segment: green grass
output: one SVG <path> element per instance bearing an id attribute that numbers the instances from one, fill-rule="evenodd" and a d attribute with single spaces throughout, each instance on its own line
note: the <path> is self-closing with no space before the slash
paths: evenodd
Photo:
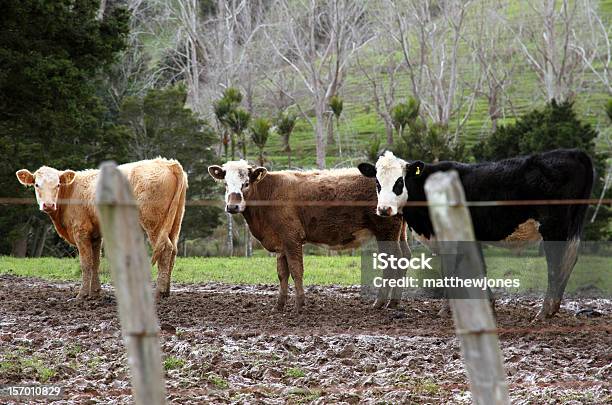
<path id="1" fill-rule="evenodd" d="M 298 368 L 288 368 L 285 373 L 286 376 L 292 378 L 300 378 L 305 376 L 305 372 L 302 369 Z"/>
<path id="2" fill-rule="evenodd" d="M 172 276 L 172 281 L 180 283 L 223 282 L 233 284 L 274 284 L 278 282 L 275 257 L 255 257 L 251 258 L 235 257 L 215 257 L 213 258 L 178 258 Z M 326 257 L 322 256 L 306 256 L 304 261 L 306 269 L 304 283 L 310 285 L 354 285 L 360 283 L 360 256 L 338 256 Z M 8 273 L 20 276 L 37 277 L 54 280 L 76 281 L 80 279 L 79 261 L 75 258 L 33 258 L 19 259 L 0 255 L 0 274 Z M 102 260 L 100 278 L 103 283 L 110 283 L 110 277 L 107 260 Z M 152 275 L 156 276 L 155 268 Z"/>
<path id="3" fill-rule="evenodd" d="M 178 369 L 182 368 L 185 364 L 185 360 L 182 359 L 174 356 L 169 356 L 164 359 L 163 366 L 165 371 L 171 370 Z"/>
<path id="4" fill-rule="evenodd" d="M 216 374 L 210 374 L 207 378 L 210 383 L 215 387 L 218 389 L 225 389 L 229 387 L 229 384 L 227 380 L 220 376 Z"/>
<path id="5" fill-rule="evenodd" d="M 42 383 L 47 382 L 57 374 L 49 360 L 45 361 L 43 358 L 36 354 L 28 355 L 27 349 L 20 347 L 13 351 L 6 351 L 0 355 L 0 379 L 18 375 L 29 378 L 33 378 Z"/>
<path id="6" fill-rule="evenodd" d="M 238 257 L 190 258 L 178 258 L 172 276 L 173 283 L 191 283 L 222 282 L 232 284 L 277 284 L 276 257 L 263 256 L 250 258 Z M 485 254 L 489 278 L 520 278 L 521 288 L 510 291 L 518 292 L 543 290 L 547 284 L 546 263 L 544 257 L 525 253 L 521 256 L 514 256 L 507 250 L 489 248 Z M 304 285 L 359 285 L 361 281 L 361 256 L 306 256 L 304 260 L 305 266 Z M 30 258 L 22 259 L 0 256 L 0 274 L 6 274 L 55 280 L 80 281 L 79 261 L 72 258 Z M 567 287 L 568 292 L 595 287 L 605 294 L 612 294 L 612 257 L 603 255 L 582 254 L 573 272 Z M 101 281 L 109 284 L 110 278 L 107 261 L 102 260 Z M 155 268 L 152 273 L 154 279 L 156 275 Z"/>

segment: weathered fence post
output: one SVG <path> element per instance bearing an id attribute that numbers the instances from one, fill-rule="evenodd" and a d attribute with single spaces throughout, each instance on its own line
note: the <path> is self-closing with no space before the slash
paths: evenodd
<path id="1" fill-rule="evenodd" d="M 159 342 L 159 330 L 151 285 L 150 262 L 145 246 L 144 237 L 138 219 L 138 209 L 130 186 L 127 180 L 119 170 L 114 162 L 104 162 L 101 167 L 96 193 L 96 203 L 100 219 L 106 255 L 109 261 L 111 273 L 118 305 L 118 310 L 124 341 L 127 347 L 128 362 L 130 367 L 134 401 L 137 404 L 165 404 L 165 387 L 161 362 L 161 352 Z"/>
<path id="2" fill-rule="evenodd" d="M 509 404 L 508 388 L 494 319 L 487 292 L 478 288 L 468 288 L 451 294 L 450 302 L 457 335 L 460 341 L 463 358 L 468 374 L 474 404 Z M 452 267 L 443 269 L 445 277 L 457 274 L 460 265 L 462 278 L 481 278 L 484 274 L 484 267 L 478 246 L 468 241 L 476 241 L 469 211 L 465 204 L 465 196 L 457 171 L 433 173 L 425 182 L 425 191 L 428 199 L 430 215 L 438 240 L 446 251 L 454 250 L 455 258 L 450 260 L 443 260 L 443 266 Z M 453 296 L 466 298 L 451 298 Z"/>

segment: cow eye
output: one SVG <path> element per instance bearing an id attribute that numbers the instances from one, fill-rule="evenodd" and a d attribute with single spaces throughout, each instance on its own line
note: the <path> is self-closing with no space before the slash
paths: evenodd
<path id="1" fill-rule="evenodd" d="M 381 189 L 381 186 L 377 178 L 376 180 L 376 188 L 378 193 L 380 193 Z"/>
<path id="2" fill-rule="evenodd" d="M 402 194 L 404 186 L 404 182 L 402 177 L 401 177 L 399 178 L 398 178 L 393 187 L 393 192 L 398 196 Z"/>
<path id="3" fill-rule="evenodd" d="M 249 183 L 248 181 L 244 183 L 242 187 L 244 189 L 248 188 L 249 187 Z"/>
<path id="4" fill-rule="evenodd" d="M 39 184 L 36 183 L 35 186 L 37 188 L 41 187 L 39 185 Z"/>

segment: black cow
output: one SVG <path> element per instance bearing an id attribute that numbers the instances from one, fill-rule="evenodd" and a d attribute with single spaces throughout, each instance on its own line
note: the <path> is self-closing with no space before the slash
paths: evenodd
<path id="1" fill-rule="evenodd" d="M 560 149 L 547 152 L 493 162 L 470 164 L 446 161 L 435 164 L 426 164 L 421 161 L 406 162 L 389 152 L 380 157 L 375 166 L 367 163 L 360 164 L 359 169 L 364 176 L 377 178 L 378 202 L 377 211 L 380 216 L 396 215 L 401 212 L 409 227 L 419 234 L 429 238 L 435 235 L 427 207 L 402 206 L 407 201 L 426 201 L 424 183 L 428 176 L 439 171 L 457 170 L 462 182 L 467 201 L 588 199 L 591 194 L 594 176 L 592 161 L 587 154 L 579 150 Z M 577 259 L 577 251 L 586 212 L 587 205 L 533 205 L 470 207 L 476 239 L 480 241 L 496 241 L 503 240 L 527 220 L 532 219 L 540 223 L 539 231 L 543 239 L 548 268 L 548 288 L 539 317 L 550 317 L 558 311 L 565 287 Z"/>

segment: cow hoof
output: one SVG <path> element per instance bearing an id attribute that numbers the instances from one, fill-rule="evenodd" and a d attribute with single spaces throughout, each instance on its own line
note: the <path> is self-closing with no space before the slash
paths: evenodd
<path id="1" fill-rule="evenodd" d="M 87 297 L 87 299 L 92 300 L 96 300 L 100 299 L 100 291 L 96 291 L 94 292 L 90 292 Z"/>
<path id="2" fill-rule="evenodd" d="M 447 304 L 446 304 L 438 311 L 437 316 L 445 318 L 451 316 L 451 310 L 449 305 Z"/>
<path id="3" fill-rule="evenodd" d="M 399 300 L 393 299 L 388 301 L 386 308 L 389 309 L 394 309 L 398 307 L 399 305 Z"/>
<path id="4" fill-rule="evenodd" d="M 376 299 L 376 300 L 373 305 L 373 308 L 376 309 L 381 309 L 385 305 L 385 301 L 381 299 Z"/>
<path id="5" fill-rule="evenodd" d="M 87 299 L 89 294 L 86 292 L 80 291 L 75 298 L 75 300 L 81 302 Z"/>
<path id="6" fill-rule="evenodd" d="M 536 323 L 545 319 L 553 318 L 556 312 L 552 312 L 543 308 L 538 311 L 538 312 L 534 318 L 532 319 L 531 323 Z"/>
<path id="7" fill-rule="evenodd" d="M 551 318 L 559 311 L 560 307 L 560 300 L 545 298 L 542 307 L 535 317 L 531 322 L 534 322 L 545 319 Z"/>
<path id="8" fill-rule="evenodd" d="M 162 291 L 158 290 L 156 291 L 156 295 L 155 297 L 158 301 L 162 299 L 167 298 L 169 297 L 170 293 L 169 291 Z"/>
<path id="9" fill-rule="evenodd" d="M 278 297 L 276 305 L 276 311 L 279 312 L 283 312 L 286 304 L 287 298 L 286 294 L 285 296 L 283 296 L 282 295 Z"/>
<path id="10" fill-rule="evenodd" d="M 295 311 L 296 313 L 300 313 L 305 305 L 305 297 L 303 296 L 296 296 L 296 300 Z"/>

